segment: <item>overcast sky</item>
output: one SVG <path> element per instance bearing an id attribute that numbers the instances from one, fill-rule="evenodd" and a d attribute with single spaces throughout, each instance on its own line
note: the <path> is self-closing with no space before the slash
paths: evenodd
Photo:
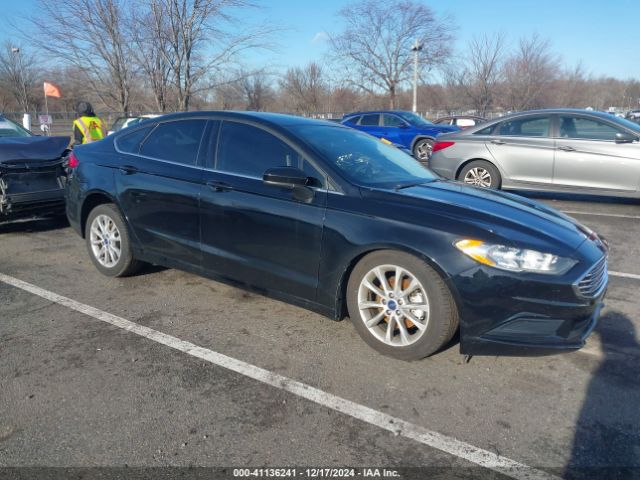
<path id="1" fill-rule="evenodd" d="M 565 65 L 573 66 L 581 61 L 586 71 L 597 76 L 606 75 L 626 79 L 640 79 L 640 0 L 483 0 L 431 0 L 423 2 L 440 15 L 450 15 L 455 25 L 455 49 L 459 54 L 473 36 L 485 33 L 502 32 L 513 45 L 521 35 L 529 35 L 535 32 L 550 40 L 554 51 L 561 56 Z M 248 56 L 247 61 L 252 67 L 259 63 L 265 63 L 276 69 L 291 66 L 300 66 L 312 61 L 322 62 L 327 50 L 327 33 L 338 32 L 342 25 L 337 14 L 341 7 L 350 2 L 344 0 L 255 0 L 259 8 L 243 11 L 242 18 L 252 24 L 267 22 L 283 29 L 275 37 L 278 50 L 272 53 Z M 36 8 L 37 0 L 1 0 L 4 20 L 0 24 L 0 40 L 11 39 L 12 33 L 6 22 L 20 23 L 19 18 Z M 37 32 L 43 36 L 47 32 Z"/>

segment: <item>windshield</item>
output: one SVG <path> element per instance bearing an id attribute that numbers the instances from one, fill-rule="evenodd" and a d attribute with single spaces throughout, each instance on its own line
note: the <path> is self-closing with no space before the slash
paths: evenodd
<path id="1" fill-rule="evenodd" d="M 0 137 L 28 137 L 33 135 L 30 132 L 19 125 L 9 120 L 4 118 L 0 118 Z"/>
<path id="2" fill-rule="evenodd" d="M 412 157 L 395 147 L 384 144 L 379 139 L 358 131 L 338 126 L 334 127 L 322 125 L 312 126 L 305 125 L 290 128 L 291 130 L 305 140 L 322 154 L 326 162 L 330 163 L 340 171 L 346 179 L 355 184 L 361 186 L 388 188 L 400 188 L 406 186 L 430 182 L 438 178 L 435 174 L 422 165 Z"/>
<path id="3" fill-rule="evenodd" d="M 433 125 L 433 123 L 424 119 L 424 118 L 417 114 L 410 112 L 398 112 L 398 115 L 412 124 L 418 126 L 426 126 Z"/>

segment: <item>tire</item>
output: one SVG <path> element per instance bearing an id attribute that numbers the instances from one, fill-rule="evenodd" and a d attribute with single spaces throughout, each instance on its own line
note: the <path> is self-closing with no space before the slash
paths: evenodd
<path id="1" fill-rule="evenodd" d="M 115 277 L 122 277 L 131 275 L 140 269 L 143 263 L 133 258 L 130 238 L 127 226 L 118 208 L 113 204 L 101 204 L 94 208 L 88 216 L 85 228 L 85 239 L 89 255 L 93 263 L 103 275 Z"/>
<path id="2" fill-rule="evenodd" d="M 357 332 L 367 344 L 382 354 L 402 360 L 418 360 L 433 354 L 451 340 L 458 327 L 458 312 L 450 290 L 437 272 L 422 260 L 406 253 L 392 250 L 382 250 L 371 253 L 361 259 L 351 273 L 347 287 L 347 304 L 350 318 Z M 394 289 L 396 273 L 402 277 L 398 289 Z M 386 279 L 386 289 L 382 286 L 381 275 Z M 408 305 L 424 307 L 410 309 Z M 393 326 L 390 332 L 389 324 Z"/>
<path id="3" fill-rule="evenodd" d="M 432 152 L 435 140 L 427 138 L 423 138 L 416 142 L 413 148 L 413 154 L 414 158 L 424 165 L 428 165 Z"/>
<path id="4" fill-rule="evenodd" d="M 457 179 L 467 184 L 482 188 L 496 189 L 500 189 L 501 185 L 501 176 L 497 168 L 489 162 L 482 160 L 476 160 L 467 164 L 460 172 Z"/>

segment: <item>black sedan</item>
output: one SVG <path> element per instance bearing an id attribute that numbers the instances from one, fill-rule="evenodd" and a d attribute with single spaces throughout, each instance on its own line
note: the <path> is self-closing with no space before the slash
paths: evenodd
<path id="1" fill-rule="evenodd" d="M 143 262 L 165 265 L 238 284 L 315 310 L 337 320 L 348 314 L 361 337 L 379 352 L 402 359 L 419 359 L 440 350 L 460 328 L 460 349 L 463 354 L 539 354 L 580 348 L 597 322 L 608 280 L 606 247 L 596 234 L 565 215 L 530 200 L 442 180 L 406 154 L 363 133 L 333 123 L 267 113 L 195 112 L 164 116 L 123 131 L 105 140 L 76 148 L 69 161 L 71 172 L 66 191 L 68 221 L 85 240 L 91 260 L 102 274 L 113 276 L 131 275 Z"/>
<path id="2" fill-rule="evenodd" d="M 30 132 L 0 115 L 0 222 L 11 220 L 26 216 L 64 213 L 64 183 L 65 177 L 64 166 L 69 141 L 69 137 L 45 137 L 33 136 Z"/>

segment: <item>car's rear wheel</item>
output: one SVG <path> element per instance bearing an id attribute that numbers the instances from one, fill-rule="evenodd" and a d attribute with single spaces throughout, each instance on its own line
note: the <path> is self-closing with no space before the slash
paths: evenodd
<path id="1" fill-rule="evenodd" d="M 488 162 L 483 160 L 477 160 L 469 163 L 461 170 L 458 176 L 458 180 L 470 185 L 483 188 L 499 189 L 501 185 L 501 177 L 499 172 L 495 166 Z"/>
<path id="2" fill-rule="evenodd" d="M 426 165 L 427 165 L 432 154 L 433 146 L 435 142 L 433 139 L 428 139 L 427 138 L 418 140 L 414 146 L 413 151 L 413 155 L 417 160 Z"/>
<path id="3" fill-rule="evenodd" d="M 98 270 L 107 276 L 120 277 L 130 275 L 136 272 L 142 264 L 133 257 L 130 239 L 125 221 L 117 208 L 114 204 L 102 204 L 94 208 L 90 213 L 87 220 L 85 230 L 85 238 L 90 258 Z"/>
<path id="4" fill-rule="evenodd" d="M 450 291 L 438 273 L 420 259 L 406 253 L 390 250 L 382 250 L 367 255 L 356 265 L 349 279 L 347 290 L 347 302 L 350 317 L 356 330 L 366 343 L 383 354 L 403 360 L 417 360 L 430 355 L 438 350 L 450 340 L 458 327 L 458 313 Z"/>

